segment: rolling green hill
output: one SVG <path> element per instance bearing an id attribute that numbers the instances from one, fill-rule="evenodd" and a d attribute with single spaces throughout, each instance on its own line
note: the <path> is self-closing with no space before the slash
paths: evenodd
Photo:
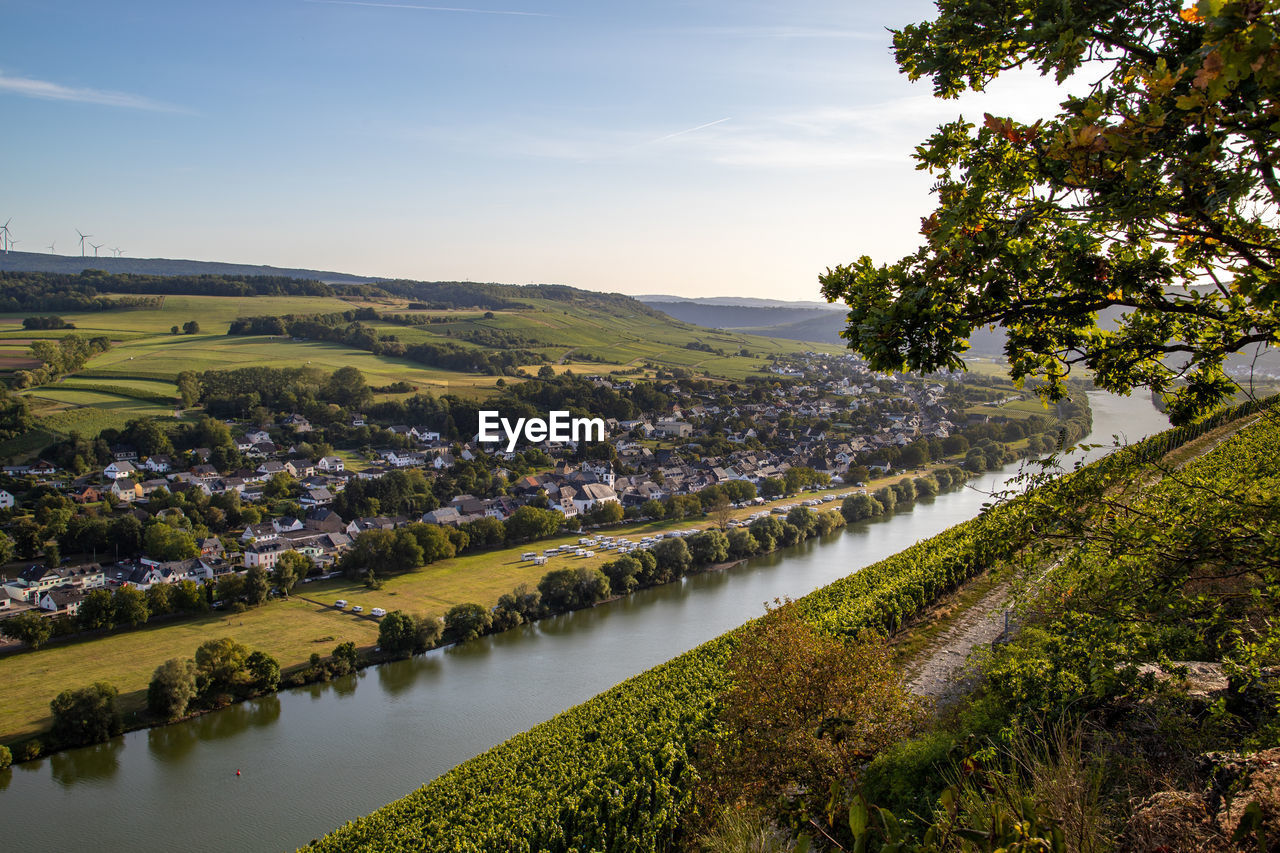
<path id="1" fill-rule="evenodd" d="M 23 390 L 40 420 L 40 433 L 18 445 L 0 447 L 0 457 L 37 450 L 40 442 L 75 431 L 90 435 L 143 415 L 170 420 L 176 418 L 176 380 L 179 372 L 254 366 L 293 367 L 307 365 L 331 371 L 344 366 L 357 366 L 375 387 L 405 380 L 418 391 L 476 398 L 490 395 L 505 371 L 508 381 L 535 373 L 544 366 L 581 373 L 651 376 L 660 370 L 679 371 L 734 381 L 768 369 L 770 356 L 806 349 L 837 351 L 841 348 L 738 332 L 713 330 L 674 319 L 629 297 L 547 285 L 524 286 L 446 282 L 394 282 L 320 289 L 335 295 L 256 295 L 244 287 L 239 295 L 200 295 L 210 289 L 234 290 L 237 280 L 119 276 L 95 274 L 8 274 L 0 284 L 0 293 L 33 309 L 0 314 L 0 372 L 11 374 L 37 366 L 29 350 L 33 340 L 60 338 L 71 333 L 110 338 L 112 348 L 91 358 L 83 369 L 55 383 Z M 351 321 L 338 316 L 363 309 L 361 323 L 377 338 L 417 352 L 392 356 L 309 334 L 228 334 L 232 322 L 245 317 L 325 317 L 338 328 L 348 328 Z M 478 355 L 522 352 L 517 368 L 490 369 L 485 373 L 453 368 L 431 361 L 434 349 Z M 34 310 L 74 288 L 87 309 L 131 301 L 120 309 L 68 311 Z M 57 314 L 75 329 L 24 329 L 24 318 Z M 192 320 L 200 325 L 197 334 L 173 334 Z"/>

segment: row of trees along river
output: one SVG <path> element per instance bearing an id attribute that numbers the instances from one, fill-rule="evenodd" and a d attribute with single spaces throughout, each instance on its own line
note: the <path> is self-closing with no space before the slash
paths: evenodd
<path id="1" fill-rule="evenodd" d="M 61 753 L 0 772 L 0 819 L 7 848 L 31 853 L 85 848 L 145 851 L 237 851 L 293 848 L 405 794 L 466 759 L 631 676 L 671 658 L 762 613 L 764 603 L 778 597 L 798 597 L 975 515 L 1012 467 L 883 520 L 853 524 L 833 535 L 750 561 L 732 570 L 697 575 L 604 605 L 402 661 L 372 668 L 327 684 L 286 691 L 174 725 L 129 733 L 100 745 Z M 1099 392 L 1091 394 L 1095 442 L 1108 444 L 1117 433 L 1135 441 L 1168 425 L 1144 395 L 1122 398 Z"/>

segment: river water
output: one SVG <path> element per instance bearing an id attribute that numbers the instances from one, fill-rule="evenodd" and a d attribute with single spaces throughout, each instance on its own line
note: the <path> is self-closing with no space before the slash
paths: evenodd
<path id="1" fill-rule="evenodd" d="M 761 614 L 768 600 L 802 595 L 974 516 L 1013 468 L 989 475 L 961 490 L 918 502 L 914 511 L 850 527 L 726 571 L 697 575 L 611 603 L 403 661 L 371 668 L 329 684 L 290 690 L 171 726 L 129 733 L 97 746 L 62 753 L 0 772 L 0 849 L 31 852 L 97 849 L 105 851 L 235 851 L 291 849 L 404 795 L 461 762 L 581 701 Z M 1114 434 L 1134 441 L 1168 426 L 1145 396 L 1124 398 L 1093 392 L 1094 441 L 1109 445 Z"/>

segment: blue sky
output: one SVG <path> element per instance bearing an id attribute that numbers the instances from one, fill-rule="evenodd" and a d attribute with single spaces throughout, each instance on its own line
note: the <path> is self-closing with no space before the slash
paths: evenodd
<path id="1" fill-rule="evenodd" d="M 863 254 L 889 261 L 915 247 L 919 218 L 931 209 L 927 176 L 913 170 L 909 151 L 938 123 L 958 113 L 978 119 L 984 110 L 1030 118 L 1056 103 L 1054 88 L 1031 76 L 1004 81 L 983 97 L 940 103 L 896 72 L 886 29 L 929 17 L 932 4 L 753 0 L 663 0 L 631 4 L 530 0 L 430 4 L 396 0 L 267 0 L 217 3 L 0 0 L 1 210 L 22 250 L 77 254 L 76 228 L 133 257 L 176 257 L 305 267 L 409 278 L 562 283 L 599 290 L 813 299 L 820 270 Z"/>

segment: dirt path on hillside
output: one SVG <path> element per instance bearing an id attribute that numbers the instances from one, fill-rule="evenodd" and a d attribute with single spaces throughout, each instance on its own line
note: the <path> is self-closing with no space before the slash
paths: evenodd
<path id="1" fill-rule="evenodd" d="M 1010 584 L 1006 582 L 993 588 L 978 601 L 964 610 L 949 627 L 915 657 L 904 669 L 908 687 L 915 695 L 936 700 L 941 704 L 967 691 L 970 657 L 975 648 L 986 647 L 1001 637 L 1006 625 L 1005 611 L 1013 604 L 1010 600 Z M 1182 470 L 1192 461 L 1207 454 L 1258 419 L 1256 415 L 1239 419 L 1199 437 L 1182 448 L 1172 451 L 1165 459 L 1173 470 Z M 1157 479 L 1156 472 L 1152 471 L 1141 481 L 1130 484 L 1130 488 L 1144 489 Z"/>
<path id="2" fill-rule="evenodd" d="M 1003 634 L 1005 623 L 1005 611 L 1009 603 L 1010 584 L 1006 582 L 993 588 L 980 600 L 966 609 L 948 629 L 942 634 L 908 666 L 905 673 L 909 689 L 916 695 L 942 701 L 963 688 L 966 680 L 964 676 L 971 652 L 977 647 L 989 645 Z"/>

